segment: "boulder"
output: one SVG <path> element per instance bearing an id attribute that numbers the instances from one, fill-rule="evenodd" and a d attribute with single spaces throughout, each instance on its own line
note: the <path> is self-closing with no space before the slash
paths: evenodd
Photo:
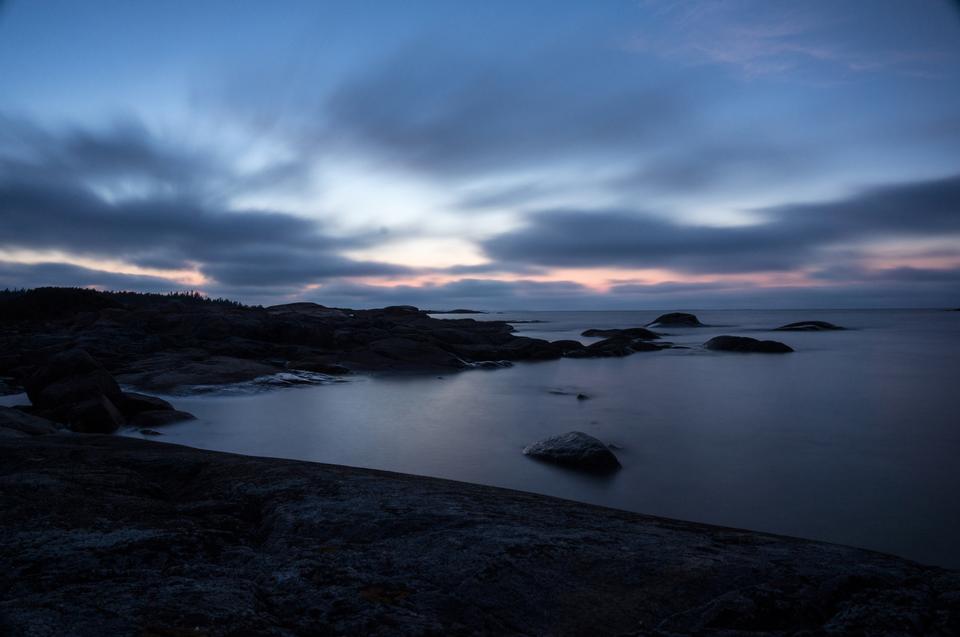
<path id="1" fill-rule="evenodd" d="M 122 398 L 121 390 L 111 375 L 83 349 L 73 349 L 55 355 L 50 358 L 25 381 L 25 388 L 32 403 L 39 407 L 59 407 L 65 404 L 74 403 L 100 393 L 117 402 Z"/>
<path id="2" fill-rule="evenodd" d="M 118 405 L 123 405 L 123 393 L 111 374 L 85 351 L 81 349 L 73 349 L 53 356 L 27 379 L 25 386 L 31 402 L 40 412 L 68 425 L 74 431 L 93 433 L 110 433 L 125 424 L 125 419 Z"/>
<path id="3" fill-rule="evenodd" d="M 647 326 L 655 325 L 659 326 L 682 327 L 700 327 L 704 326 L 695 315 L 687 313 L 675 312 L 661 315 L 653 321 L 647 324 Z"/>
<path id="4" fill-rule="evenodd" d="M 129 424 L 133 427 L 141 429 L 149 429 L 153 427 L 166 425 L 187 420 L 192 420 L 196 418 L 193 414 L 186 412 L 175 410 L 155 410 L 151 411 L 144 411 L 140 413 L 131 420 Z"/>
<path id="5" fill-rule="evenodd" d="M 782 342 L 768 340 L 760 340 L 748 337 L 723 335 L 712 338 L 704 344 L 704 348 L 712 350 L 751 353 L 787 353 L 795 351 L 790 347 Z"/>
<path id="6" fill-rule="evenodd" d="M 773 331 L 821 331 L 842 330 L 847 329 L 825 321 L 802 321 L 792 323 L 778 327 Z"/>
<path id="7" fill-rule="evenodd" d="M 579 350 L 565 352 L 565 357 L 576 358 L 621 357 L 638 352 L 647 351 L 656 351 L 669 346 L 655 344 L 644 340 L 625 337 L 613 337 L 594 343 Z"/>
<path id="8" fill-rule="evenodd" d="M 552 345 L 560 350 L 563 355 L 569 354 L 569 352 L 582 350 L 586 347 L 580 341 L 574 340 L 559 340 L 557 341 L 552 341 Z"/>
<path id="9" fill-rule="evenodd" d="M 82 433 L 112 433 L 124 425 L 126 420 L 120 411 L 110 399 L 103 395 L 95 397 L 74 405 L 66 417 L 69 428 L 74 431 Z"/>
<path id="10" fill-rule="evenodd" d="M 133 417 L 140 413 L 147 411 L 171 411 L 175 409 L 172 404 L 160 398 L 143 394 L 132 392 L 123 392 L 122 397 L 122 401 L 120 407 L 122 412 L 128 417 Z"/>
<path id="11" fill-rule="evenodd" d="M 577 431 L 572 431 L 567 433 L 542 440 L 532 444 L 522 450 L 525 455 L 545 461 L 573 468 L 601 472 L 617 470 L 621 465 L 617 458 L 611 450 L 599 440 L 587 434 Z"/>

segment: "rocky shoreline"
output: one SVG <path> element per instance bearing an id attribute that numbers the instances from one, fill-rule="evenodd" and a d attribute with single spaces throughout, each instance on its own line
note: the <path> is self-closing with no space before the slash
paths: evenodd
<path id="1" fill-rule="evenodd" d="M 960 574 L 854 548 L 652 517 L 525 493 L 448 481 L 304 462 L 248 457 L 112 436 L 48 433 L 0 425 L 0 633 L 13 636 L 86 635 L 468 635 L 533 634 L 710 635 L 775 634 L 949 635 L 960 631 Z"/>
<path id="2" fill-rule="evenodd" d="M 53 355 L 78 347 L 88 353 L 122 384 L 158 392 L 184 386 L 235 383 L 292 370 L 338 375 L 354 372 L 449 372 L 502 361 L 550 360 L 570 355 L 597 356 L 610 355 L 601 347 L 587 348 L 578 341 L 549 341 L 515 335 L 509 322 L 430 318 L 427 312 L 408 305 L 369 310 L 336 309 L 312 303 L 295 303 L 262 308 L 205 299 L 198 296 L 112 293 L 84 289 L 44 288 L 0 294 L 0 377 L 21 385 Z"/>

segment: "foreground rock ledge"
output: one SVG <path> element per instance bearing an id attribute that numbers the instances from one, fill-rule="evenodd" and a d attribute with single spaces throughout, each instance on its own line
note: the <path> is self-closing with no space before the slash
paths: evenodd
<path id="1" fill-rule="evenodd" d="M 853 548 L 656 518 L 528 494 L 454 482 L 302 462 L 247 457 L 111 436 L 50 435 L 0 440 L 0 635 L 23 635 L 592 634 L 736 634 L 740 631 L 893 634 L 955 634 L 960 628 L 960 574 Z"/>

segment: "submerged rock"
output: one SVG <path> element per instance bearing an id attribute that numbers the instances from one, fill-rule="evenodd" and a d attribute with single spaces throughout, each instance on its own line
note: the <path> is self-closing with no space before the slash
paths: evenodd
<path id="1" fill-rule="evenodd" d="M 802 321 L 792 323 L 778 327 L 773 331 L 819 331 L 842 330 L 847 329 L 825 321 Z"/>
<path id="2" fill-rule="evenodd" d="M 700 327 L 704 326 L 694 314 L 675 312 L 662 315 L 646 325 L 650 326 L 652 325 L 678 327 Z"/>
<path id="3" fill-rule="evenodd" d="M 766 340 L 760 340 L 748 337 L 723 335 L 712 338 L 704 344 L 704 348 L 712 350 L 751 353 L 789 353 L 794 351 L 791 347 L 778 341 Z"/>
<path id="4" fill-rule="evenodd" d="M 617 458 L 607 446 L 597 439 L 587 434 L 577 431 L 572 431 L 564 434 L 545 439 L 530 445 L 523 449 L 523 453 L 531 457 L 569 467 L 593 471 L 613 471 L 621 466 Z"/>

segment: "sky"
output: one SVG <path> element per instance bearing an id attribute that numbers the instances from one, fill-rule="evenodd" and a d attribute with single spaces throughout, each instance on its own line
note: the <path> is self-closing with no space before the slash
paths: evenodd
<path id="1" fill-rule="evenodd" d="M 284 1 L 0 0 L 0 288 L 63 285 L 159 292 L 189 289 L 263 305 L 307 300 L 341 308 L 409 304 L 430 308 L 573 309 L 960 307 L 960 5 L 946 0 L 689 0 Z"/>

